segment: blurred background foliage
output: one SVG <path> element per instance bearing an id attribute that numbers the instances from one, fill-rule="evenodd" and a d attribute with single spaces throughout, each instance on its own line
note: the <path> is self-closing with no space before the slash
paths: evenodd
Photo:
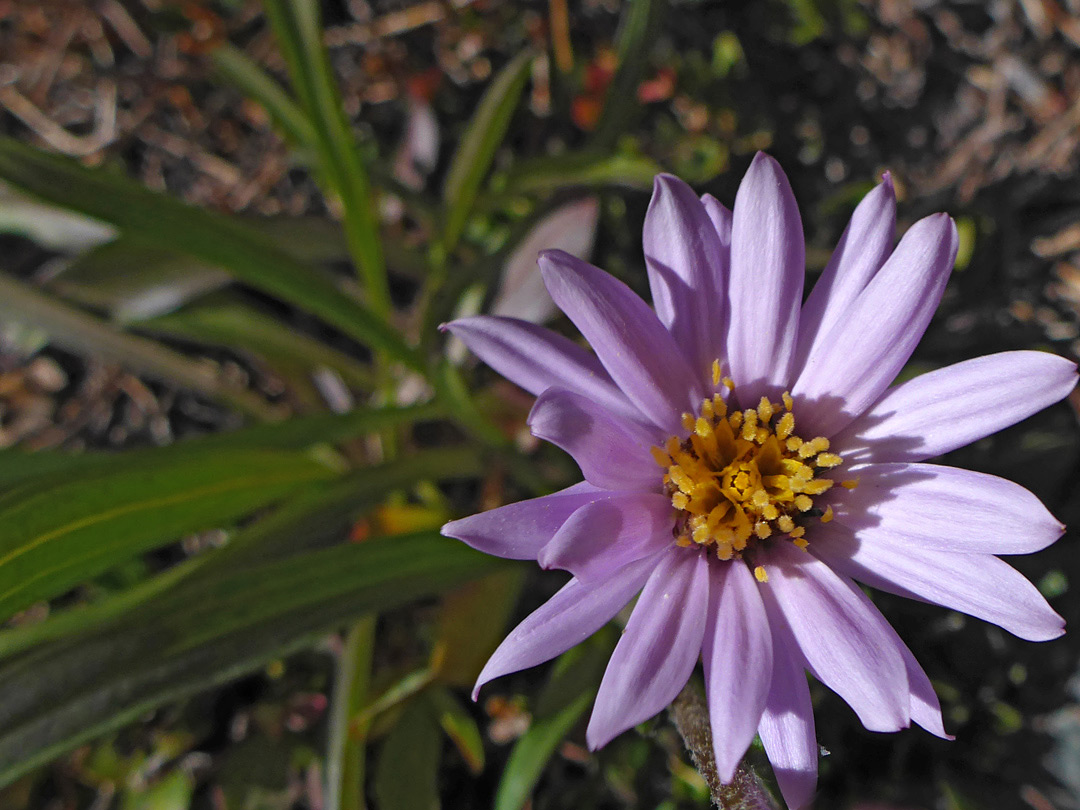
<path id="1" fill-rule="evenodd" d="M 445 519 L 562 487 L 576 475 L 566 457 L 531 440 L 522 427 L 531 399 L 446 342 L 435 327 L 452 316 L 488 311 L 566 326 L 537 281 L 536 251 L 562 246 L 646 291 L 639 235 L 653 174 L 664 169 L 729 202 L 754 151 L 765 148 L 786 166 L 802 208 L 811 276 L 819 272 L 857 199 L 889 168 L 901 191 L 901 226 L 941 208 L 957 217 L 963 245 L 945 301 L 906 376 L 989 351 L 1036 347 L 1075 357 L 1080 353 L 1080 1 L 1070 0 L 766 0 L 726 3 L 697 0 L 311 0 L 0 0 L 0 710 L 0 807 L 146 810 L 529 808 L 687 808 L 708 806 L 707 792 L 664 715 L 593 754 L 584 749 L 582 724 L 618 630 L 610 627 L 554 663 L 502 679 L 468 701 L 474 677 L 507 628 L 557 589 L 565 577 L 487 558 L 436 534 Z M 834 695 L 814 690 L 823 760 L 819 808 L 1080 808 L 1080 644 L 1075 633 L 1046 645 L 1025 644 L 975 620 L 898 599 L 875 597 L 935 681 L 953 744 L 919 731 L 870 735 Z M 1065 523 L 1080 525 L 1076 399 L 950 456 L 950 463 L 1004 475 L 1034 490 Z M 1074 530 L 1048 551 L 1018 563 L 1071 624 L 1080 619 Z"/>

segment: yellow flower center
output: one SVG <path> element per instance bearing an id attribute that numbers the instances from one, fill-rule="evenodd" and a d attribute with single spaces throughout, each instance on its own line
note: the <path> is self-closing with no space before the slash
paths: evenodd
<path id="1" fill-rule="evenodd" d="M 663 481 L 677 513 L 674 531 L 679 546 L 713 546 L 720 560 L 736 559 L 753 543 L 775 536 L 788 537 L 797 547 L 807 548 L 804 521 L 815 516 L 825 523 L 832 519 L 832 508 L 816 509 L 813 500 L 833 487 L 834 480 L 817 476 L 842 464 L 841 456 L 829 451 L 829 440 L 821 436 L 808 440 L 796 436 L 792 397 L 785 391 L 779 404 L 762 397 L 756 408 L 730 412 L 720 393 L 703 401 L 698 417 L 686 412 L 681 419 L 689 437 L 671 436 L 663 448 L 651 448 L 656 462 L 666 471 Z M 713 363 L 714 384 L 734 388 L 730 378 L 720 379 L 719 364 Z M 842 481 L 843 487 L 854 488 L 855 481 Z"/>

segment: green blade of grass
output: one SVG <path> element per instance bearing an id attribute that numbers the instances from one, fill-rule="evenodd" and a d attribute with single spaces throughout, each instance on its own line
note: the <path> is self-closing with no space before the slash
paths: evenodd
<path id="1" fill-rule="evenodd" d="M 226 271 L 236 279 L 314 315 L 348 335 L 418 371 L 424 371 L 421 358 L 386 321 L 339 289 L 333 282 L 275 246 L 258 231 L 231 217 L 192 207 L 170 197 L 150 191 L 132 181 L 108 171 L 88 169 L 71 160 L 41 152 L 9 138 L 0 138 L 0 178 L 36 197 L 79 212 L 117 227 L 128 237 L 144 243 L 187 254 Z"/>
<path id="2" fill-rule="evenodd" d="M 212 365 L 192 360 L 154 341 L 124 333 L 113 325 L 44 293 L 8 275 L 0 273 L 0 312 L 10 321 L 20 322 L 43 330 L 52 342 L 79 355 L 89 351 L 119 363 L 138 373 L 192 389 L 213 399 L 231 405 L 244 413 L 262 420 L 272 420 L 278 417 L 277 411 L 253 393 L 228 385 Z"/>
<path id="3" fill-rule="evenodd" d="M 301 108 L 289 95 L 285 89 L 242 51 L 226 42 L 211 53 L 211 59 L 218 74 L 248 97 L 262 105 L 278 128 L 294 146 L 313 151 L 318 148 L 318 137 L 314 127 Z"/>
<path id="4" fill-rule="evenodd" d="M 387 610 L 436 593 L 507 564 L 478 553 L 429 531 L 296 554 L 286 559 L 219 570 L 184 580 L 140 606 L 138 610 L 85 634 L 33 649 L 0 668 L 0 785 L 8 784 L 34 767 L 158 707 L 249 672 L 283 654 L 311 644 L 321 634 L 366 612 Z M 283 527 L 289 535 L 306 530 L 302 523 Z"/>
<path id="5" fill-rule="evenodd" d="M 0 544 L 0 618 L 5 619 L 38 600 L 51 598 L 141 553 L 194 532 L 215 528 L 228 528 L 241 517 L 311 483 L 331 478 L 335 473 L 301 453 L 243 449 L 228 451 L 216 450 L 182 455 L 146 454 L 91 476 L 67 471 L 33 479 L 0 495 L 0 523 L 5 529 Z"/>
<path id="6" fill-rule="evenodd" d="M 329 482 L 317 482 L 301 489 L 278 510 L 243 529 L 222 549 L 194 557 L 135 587 L 98 602 L 57 613 L 42 623 L 24 625 L 0 632 L 0 660 L 42 644 L 94 632 L 97 627 L 141 609 L 141 605 L 207 565 L 210 571 L 237 568 L 317 548 L 344 536 L 355 515 L 362 514 L 394 490 L 410 486 L 420 480 L 435 481 L 478 474 L 482 467 L 482 458 L 469 448 L 423 450 L 409 458 L 375 465 Z M 223 448 L 213 443 L 214 435 L 205 444 L 191 442 L 201 459 L 216 455 Z M 146 452 L 160 455 L 157 464 L 172 463 L 173 451 L 184 444 Z M 379 425 L 355 421 L 353 426 L 366 432 L 378 429 L 387 415 L 373 414 Z M 85 476 L 86 468 L 66 469 L 68 476 Z M 107 470 L 94 469 L 94 477 L 108 476 L 108 461 L 103 463 Z"/>
<path id="7" fill-rule="evenodd" d="M 526 83 L 533 54 L 527 50 L 520 53 L 500 70 L 485 92 L 466 128 L 448 169 L 443 189 L 444 224 L 443 247 L 447 253 L 454 248 L 471 213 L 481 185 L 503 140 Z"/>
<path id="8" fill-rule="evenodd" d="M 286 60 L 294 88 L 314 132 L 321 173 L 329 182 L 341 202 L 350 250 L 366 285 L 372 308 L 386 318 L 391 308 L 389 290 L 374 204 L 366 170 L 356 144 L 322 39 L 323 30 L 319 5 L 305 0 L 263 0 L 267 15 Z"/>

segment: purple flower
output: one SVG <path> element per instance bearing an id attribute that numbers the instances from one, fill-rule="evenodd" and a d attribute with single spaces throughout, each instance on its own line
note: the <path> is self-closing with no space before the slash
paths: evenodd
<path id="1" fill-rule="evenodd" d="M 915 222 L 894 249 L 895 199 L 889 176 L 862 200 L 823 274 L 804 304 L 804 234 L 788 181 L 776 161 L 758 153 L 741 184 L 732 211 L 671 176 L 658 176 L 644 227 L 644 247 L 654 310 L 615 278 L 560 251 L 540 255 L 547 290 L 596 352 L 533 324 L 497 317 L 466 318 L 446 326 L 489 365 L 538 397 L 528 421 L 533 433 L 573 455 L 586 480 L 562 491 L 448 523 L 443 532 L 485 552 L 570 571 L 574 578 L 505 638 L 476 684 L 549 660 L 596 632 L 638 594 L 637 602 L 603 677 L 586 735 L 594 750 L 668 705 L 703 661 L 718 770 L 727 781 L 758 732 L 789 806 L 804 807 L 815 792 L 818 751 L 805 670 L 841 696 L 871 731 L 895 731 L 913 722 L 944 738 L 940 707 L 929 680 L 909 650 L 855 582 L 963 611 L 1032 641 L 1056 638 L 1064 623 L 1029 582 L 995 555 L 1036 552 L 1055 541 L 1064 529 L 1030 492 L 1002 478 L 923 462 L 1015 423 L 1066 396 L 1076 383 L 1076 365 L 1052 354 L 1020 350 L 971 359 L 887 388 L 907 361 L 943 294 L 957 251 L 957 230 L 942 213 Z"/>

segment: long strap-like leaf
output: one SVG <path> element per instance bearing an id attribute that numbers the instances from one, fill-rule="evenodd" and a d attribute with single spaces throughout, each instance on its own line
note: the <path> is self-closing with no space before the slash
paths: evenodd
<path id="1" fill-rule="evenodd" d="M 71 160 L 39 151 L 10 138 L 0 138 L 0 178 L 36 197 L 114 225 L 131 239 L 185 253 L 229 272 L 235 279 L 317 316 L 348 335 L 414 369 L 423 371 L 423 360 L 386 321 L 340 290 L 331 280 L 269 243 L 259 232 L 230 217 L 193 207 L 165 195 L 155 193 L 120 175 L 100 169 L 88 169 Z"/>

